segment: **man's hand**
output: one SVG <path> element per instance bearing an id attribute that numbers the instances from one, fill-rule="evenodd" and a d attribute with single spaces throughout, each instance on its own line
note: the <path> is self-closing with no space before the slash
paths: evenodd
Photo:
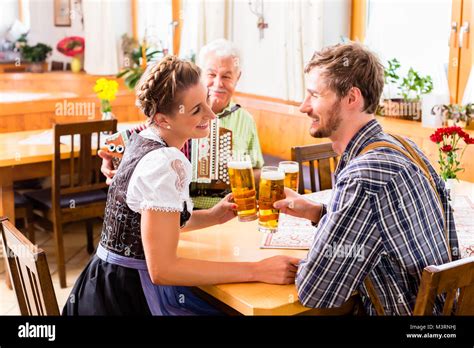
<path id="1" fill-rule="evenodd" d="M 306 199 L 294 191 L 286 187 L 285 190 L 286 198 L 282 200 L 274 202 L 274 206 L 276 209 L 280 209 L 280 212 L 297 217 L 304 218 L 312 221 L 318 223 L 320 218 L 322 206 L 318 204 L 312 202 Z"/>
<path id="2" fill-rule="evenodd" d="M 116 170 L 114 170 L 112 160 L 112 156 L 110 155 L 106 152 L 102 150 L 99 150 L 98 153 L 99 157 L 103 159 L 101 167 L 101 171 L 104 175 L 106 178 L 106 182 L 109 186 L 111 182 L 116 173 Z"/>

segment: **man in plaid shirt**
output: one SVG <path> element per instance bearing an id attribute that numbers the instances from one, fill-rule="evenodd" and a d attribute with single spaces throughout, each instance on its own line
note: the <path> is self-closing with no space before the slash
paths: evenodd
<path id="1" fill-rule="evenodd" d="M 382 141 L 404 148 L 400 142 L 384 132 L 374 116 L 383 89 L 384 79 L 383 68 L 376 56 L 358 43 L 347 43 L 330 47 L 315 53 L 305 69 L 307 93 L 300 109 L 313 120 L 310 130 L 312 137 L 321 138 L 327 137 L 333 142 L 333 149 L 342 156 L 335 173 L 335 182 L 332 199 L 328 207 L 309 202 L 291 190 L 287 190 L 287 199 L 275 203 L 275 207 L 288 214 L 307 218 L 318 224 L 313 244 L 307 256 L 299 265 L 296 281 L 300 302 L 307 307 L 326 308 L 341 306 L 357 290 L 361 296 L 366 312 L 371 315 L 376 315 L 373 298 L 374 292 L 369 294 L 365 281 L 369 279 L 386 315 L 412 315 L 423 269 L 429 265 L 439 265 L 458 258 L 458 245 L 452 210 L 450 206 L 444 184 L 427 159 L 413 143 L 409 142 L 427 166 L 437 192 L 433 188 L 428 177 L 417 164 L 399 151 L 388 147 L 379 147 L 361 154 L 363 149 L 370 144 Z M 440 313 L 445 298 L 439 295 L 435 304 L 434 314 Z"/>

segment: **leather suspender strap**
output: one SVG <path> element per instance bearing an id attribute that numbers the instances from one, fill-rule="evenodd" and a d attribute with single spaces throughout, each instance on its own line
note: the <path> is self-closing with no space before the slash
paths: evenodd
<path id="1" fill-rule="evenodd" d="M 427 178 L 431 186 L 435 193 L 442 212 L 443 217 L 445 237 L 446 238 L 448 255 L 450 262 L 452 259 L 448 231 L 445 217 L 445 213 L 443 205 L 434 181 L 426 164 L 409 143 L 401 137 L 396 135 L 391 135 L 403 145 L 404 149 L 394 144 L 382 141 L 371 143 L 360 152 L 358 156 L 362 155 L 374 149 L 383 147 L 395 150 L 403 154 L 417 165 Z M 376 311 L 377 315 L 385 315 L 383 306 L 375 291 L 374 285 L 368 275 L 364 281 L 370 299 Z"/>
<path id="2" fill-rule="evenodd" d="M 242 107 L 238 104 L 235 104 L 231 109 L 226 111 L 222 114 L 217 118 L 221 119 L 225 117 L 228 116 L 236 111 Z"/>

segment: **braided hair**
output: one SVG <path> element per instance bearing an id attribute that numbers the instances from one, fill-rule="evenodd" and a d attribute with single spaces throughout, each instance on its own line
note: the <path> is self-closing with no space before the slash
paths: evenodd
<path id="1" fill-rule="evenodd" d="M 142 76 L 136 87 L 136 105 L 147 117 L 150 122 L 154 115 L 159 112 L 168 115 L 172 115 L 180 103 L 182 98 L 182 92 L 200 82 L 200 76 L 201 72 L 200 68 L 191 62 L 182 60 L 175 56 L 171 55 L 165 57 L 159 62 L 149 65 Z"/>

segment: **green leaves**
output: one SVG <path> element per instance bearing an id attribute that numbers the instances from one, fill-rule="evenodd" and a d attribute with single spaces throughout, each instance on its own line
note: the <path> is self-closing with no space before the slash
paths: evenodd
<path id="1" fill-rule="evenodd" d="M 404 99 L 406 101 L 410 100 L 412 95 L 415 95 L 414 100 L 419 101 L 422 94 L 427 94 L 432 91 L 433 87 L 431 76 L 421 76 L 414 69 L 410 67 L 407 75 L 402 81 L 399 88 Z"/>
<path id="2" fill-rule="evenodd" d="M 142 57 L 142 47 L 141 44 L 138 48 L 133 51 L 131 55 L 132 61 L 132 68 L 127 68 L 122 71 L 115 76 L 119 78 L 124 78 L 125 85 L 130 89 L 134 89 L 136 85 L 140 79 L 144 71 L 145 70 L 141 67 L 140 60 Z M 146 60 L 151 61 L 156 60 L 158 54 L 162 54 L 164 52 L 160 50 L 154 50 L 146 49 L 151 51 L 146 53 Z"/>
<path id="3" fill-rule="evenodd" d="M 400 79 L 397 73 L 398 69 L 399 71 L 400 65 L 399 61 L 395 58 L 392 58 L 394 59 L 388 61 L 388 68 L 385 69 L 384 72 L 385 83 L 395 83 Z"/>
<path id="4" fill-rule="evenodd" d="M 384 71 L 384 75 L 385 83 L 395 84 L 399 83 L 398 88 L 402 95 L 405 102 L 412 100 L 418 101 L 421 99 L 421 95 L 430 93 L 433 89 L 433 85 L 431 76 L 422 76 L 410 66 L 407 76 L 403 77 L 401 81 L 398 72 L 401 66 L 399 62 L 395 57 L 394 59 L 388 61 L 388 67 Z"/>
<path id="5" fill-rule="evenodd" d="M 21 49 L 21 54 L 23 59 L 30 62 L 44 62 L 49 54 L 52 50 L 52 48 L 51 47 L 47 45 L 42 43 L 39 43 L 34 46 L 24 45 Z"/>

